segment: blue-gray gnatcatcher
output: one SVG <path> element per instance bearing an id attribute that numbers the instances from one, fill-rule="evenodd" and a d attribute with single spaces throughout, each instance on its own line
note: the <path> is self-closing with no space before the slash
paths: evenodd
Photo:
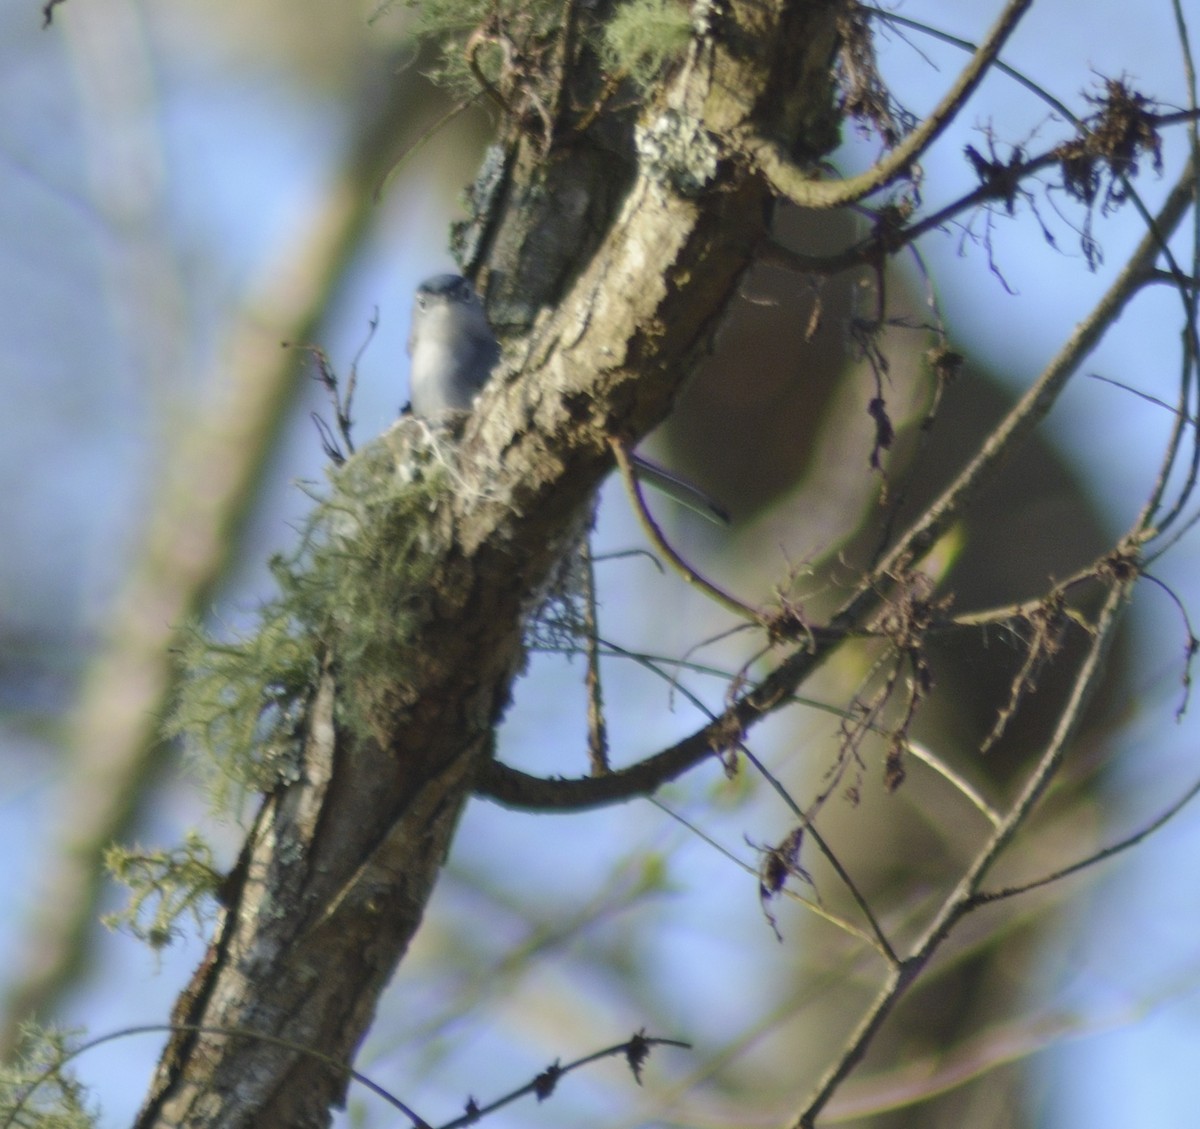
<path id="1" fill-rule="evenodd" d="M 478 296 L 465 278 L 452 274 L 440 274 L 425 280 L 416 290 L 408 348 L 411 359 L 410 382 L 410 406 L 414 415 L 431 423 L 449 412 L 470 410 L 477 394 L 485 385 L 500 356 L 500 349 Z M 696 487 L 635 453 L 632 460 L 638 479 L 707 518 L 728 524 L 728 514 Z"/>

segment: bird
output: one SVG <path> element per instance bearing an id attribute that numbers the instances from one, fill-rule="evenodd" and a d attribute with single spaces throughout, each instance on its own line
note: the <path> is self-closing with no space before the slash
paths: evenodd
<path id="1" fill-rule="evenodd" d="M 410 407 L 415 416 L 433 423 L 450 411 L 470 411 L 476 396 L 486 383 L 500 356 L 499 344 L 487 320 L 482 303 L 467 279 L 456 274 L 438 274 L 418 285 L 414 300 L 408 350 L 411 359 L 410 376 Z"/>
<path id="2" fill-rule="evenodd" d="M 500 345 L 487 319 L 483 304 L 469 281 L 461 275 L 448 273 L 431 276 L 419 285 L 415 294 L 408 348 L 410 359 L 410 411 L 417 417 L 433 425 L 450 413 L 470 411 L 479 392 L 486 384 L 500 357 Z M 638 481 L 657 489 L 667 497 L 719 524 L 730 524 L 727 512 L 699 488 L 649 459 L 635 453 L 630 457 Z"/>

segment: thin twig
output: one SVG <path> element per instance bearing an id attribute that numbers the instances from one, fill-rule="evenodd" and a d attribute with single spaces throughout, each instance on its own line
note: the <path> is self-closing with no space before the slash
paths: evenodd
<path id="1" fill-rule="evenodd" d="M 820 1080 L 795 1123 L 797 1129 L 812 1129 L 819 1113 L 862 1058 L 881 1025 L 961 919 L 974 906 L 979 885 L 1038 804 L 1061 765 L 1083 711 L 1103 671 L 1105 658 L 1111 643 L 1118 614 L 1127 599 L 1133 580 L 1114 581 L 1094 629 L 1091 646 L 1076 676 L 1070 696 L 1061 713 L 1056 729 L 1013 807 L 994 832 L 913 947 L 908 957 L 898 964 L 848 1040 L 841 1055 Z"/>
<path id="2" fill-rule="evenodd" d="M 609 439 L 620 472 L 634 504 L 635 510 L 645 532 L 656 548 L 680 574 L 687 582 L 697 587 L 725 609 L 753 623 L 763 624 L 763 615 L 705 578 L 687 563 L 669 544 L 649 512 L 625 445 L 620 439 Z"/>
<path id="3" fill-rule="evenodd" d="M 1076 862 L 1041 877 L 1018 885 L 1008 886 L 992 891 L 978 891 L 972 899 L 976 906 L 1013 897 L 1047 886 L 1113 857 L 1140 843 L 1166 824 L 1200 793 L 1200 779 L 1198 779 L 1169 807 L 1147 825 L 1126 837 Z"/>
<path id="4" fill-rule="evenodd" d="M 373 203 L 379 203 L 392 180 L 413 155 L 432 137 L 482 98 L 484 93 L 479 92 L 459 102 L 427 127 L 412 143 L 408 145 L 389 167 L 373 191 L 372 197 Z"/>
<path id="5" fill-rule="evenodd" d="M 803 896 L 785 886 L 781 892 L 817 916 L 878 952 L 885 960 L 889 959 L 888 953 L 880 947 L 875 937 L 839 915 L 832 912 L 819 902 Z M 741 859 L 685 817 L 657 798 L 651 797 L 650 802 L 666 815 L 678 822 L 690 832 L 746 873 L 758 879 L 760 874 L 755 867 Z"/>
<path id="6" fill-rule="evenodd" d="M 473 1102 L 464 1115 L 442 1125 L 439 1129 L 462 1129 L 466 1126 L 474 1124 L 481 1118 L 528 1094 L 535 1094 L 540 1102 L 548 1097 L 561 1078 L 568 1073 L 602 1059 L 624 1054 L 637 1076 L 640 1063 L 651 1046 L 673 1046 L 691 1050 L 691 1044 L 683 1041 L 661 1038 L 650 1038 L 639 1033 L 631 1040 L 585 1056 L 564 1065 L 554 1064 L 527 1084 L 483 1106 L 475 1106 Z"/>
<path id="7" fill-rule="evenodd" d="M 994 826 L 998 826 L 1003 816 L 968 780 L 942 760 L 927 747 L 909 740 L 904 747 L 906 751 L 924 763 L 949 783 L 958 791 Z"/>
<path id="8" fill-rule="evenodd" d="M 1172 190 L 1156 221 L 1156 230 L 1145 235 L 1128 262 L 1088 316 L 1080 322 L 1051 362 L 991 435 L 976 456 L 879 565 L 875 576 L 895 574 L 903 563 L 920 557 L 929 551 L 995 469 L 1036 426 L 1046 416 L 1080 364 L 1119 317 L 1140 286 L 1142 276 L 1191 204 L 1193 169 L 1189 166 Z M 860 604 L 871 597 L 864 585 L 833 622 L 836 627 L 847 619 L 855 622 Z"/>
<path id="9" fill-rule="evenodd" d="M 598 633 L 597 606 L 594 563 L 591 553 L 590 539 L 585 536 L 579 546 L 580 571 L 582 575 L 583 626 L 585 639 L 586 667 L 585 683 L 587 692 L 588 746 L 590 768 L 593 776 L 604 776 L 610 769 L 609 754 L 600 667 L 601 643 Z"/>
<path id="10" fill-rule="evenodd" d="M 147 1024 L 128 1027 L 91 1039 L 64 1054 L 62 1058 L 46 1067 L 13 1104 L 0 1129 L 9 1129 L 25 1109 L 34 1092 L 71 1061 L 89 1051 L 118 1039 L 142 1034 L 187 1032 L 221 1037 L 246 1039 L 275 1046 L 308 1057 L 340 1071 L 381 1098 L 411 1121 L 415 1129 L 432 1129 L 429 1123 L 387 1090 L 347 1064 L 314 1048 L 285 1038 L 241 1028 L 192 1024 Z M 636 1077 L 651 1047 L 668 1045 L 691 1050 L 691 1044 L 680 1040 L 652 1037 L 640 1032 L 625 1042 L 589 1054 L 564 1065 L 555 1063 L 532 1080 L 485 1106 L 469 1103 L 467 1113 L 442 1125 L 439 1129 L 460 1129 L 529 1093 L 536 1094 L 541 1101 L 548 1097 L 559 1080 L 565 1075 L 591 1063 L 621 1054 L 625 1055 Z"/>
<path id="11" fill-rule="evenodd" d="M 832 849 L 816 828 L 813 818 L 801 810 L 781 783 L 749 749 L 742 745 L 740 751 L 781 798 L 804 830 L 812 839 L 840 879 L 863 914 L 878 942 L 877 947 L 892 968 L 899 968 L 899 958 L 864 896 Z"/>

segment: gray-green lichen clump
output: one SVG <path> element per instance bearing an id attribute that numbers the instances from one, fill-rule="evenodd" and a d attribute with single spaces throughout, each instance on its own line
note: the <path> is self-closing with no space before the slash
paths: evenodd
<path id="1" fill-rule="evenodd" d="M 603 61 L 612 73 L 627 75 L 638 87 L 646 88 L 659 78 L 666 67 L 683 56 L 693 32 L 693 21 L 688 5 L 674 0 L 629 0 L 618 8 L 604 29 Z"/>
<path id="2" fill-rule="evenodd" d="M 648 91 L 672 63 L 682 59 L 697 23 L 697 14 L 686 0 L 625 0 L 604 23 L 588 5 L 575 7 L 568 29 L 563 20 L 569 9 L 558 0 L 423 0 L 409 5 L 414 11 L 412 36 L 437 45 L 439 54 L 428 75 L 458 98 L 473 99 L 485 84 L 512 108 L 523 101 L 516 89 L 541 87 L 539 97 L 547 106 L 554 102 L 556 92 L 544 83 L 556 81 L 560 45 L 577 36 L 598 55 L 608 76 L 617 81 L 628 79 L 639 89 Z M 705 6 L 694 5 L 702 13 Z"/>
<path id="3" fill-rule="evenodd" d="M 253 632 L 230 639 L 209 628 L 193 628 L 182 648 L 180 690 L 166 726 L 168 736 L 183 738 L 213 778 L 214 801 L 221 805 L 245 791 L 264 791 L 299 772 L 304 714 L 325 668 L 338 672 L 337 725 L 365 735 L 375 729 L 380 710 L 405 709 L 405 672 L 414 660 L 408 643 L 414 621 L 425 613 L 431 581 L 429 513 L 446 487 L 447 465 L 439 445 L 416 421 L 405 420 L 330 473 L 328 495 L 318 502 L 296 553 L 270 562 L 279 593 L 261 607 Z"/>

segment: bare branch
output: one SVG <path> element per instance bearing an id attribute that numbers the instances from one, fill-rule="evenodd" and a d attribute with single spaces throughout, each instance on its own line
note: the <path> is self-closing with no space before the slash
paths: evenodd
<path id="1" fill-rule="evenodd" d="M 1069 701 L 1062 710 L 1054 734 L 1009 813 L 998 826 L 923 933 L 883 986 L 848 1040 L 843 1053 L 820 1080 L 795 1123 L 797 1129 L 811 1129 L 834 1093 L 862 1058 L 881 1025 L 961 919 L 973 906 L 980 883 L 1033 811 L 1061 765 L 1085 707 L 1103 671 L 1103 660 L 1112 641 L 1118 614 L 1128 597 L 1131 581 L 1114 582 L 1095 626 L 1091 646 L 1076 676 Z"/>
<path id="2" fill-rule="evenodd" d="M 1017 896 L 1055 883 L 1109 859 L 1139 844 L 1164 826 L 1177 815 L 1200 793 L 1200 780 L 1197 780 L 1173 803 L 1152 821 L 1128 836 L 1084 858 L 1041 877 L 1017 884 L 993 890 L 980 890 L 972 898 L 973 905 L 981 905 Z"/>
<path id="3" fill-rule="evenodd" d="M 741 139 L 741 145 L 779 194 L 801 207 L 834 208 L 852 204 L 909 174 L 924 153 L 955 118 L 996 60 L 1002 48 L 1031 4 L 1031 0 L 1009 0 L 1003 12 L 973 57 L 935 109 L 906 137 L 874 167 L 854 177 L 839 181 L 817 181 L 806 171 L 795 165 L 784 149 L 768 138 L 747 136 Z"/>
<path id="4" fill-rule="evenodd" d="M 721 607 L 753 623 L 762 623 L 762 615 L 703 577 L 676 552 L 669 544 L 648 510 L 626 447 L 620 440 L 612 439 L 610 444 L 641 525 L 658 552 L 666 559 L 687 582 L 695 586 Z"/>

